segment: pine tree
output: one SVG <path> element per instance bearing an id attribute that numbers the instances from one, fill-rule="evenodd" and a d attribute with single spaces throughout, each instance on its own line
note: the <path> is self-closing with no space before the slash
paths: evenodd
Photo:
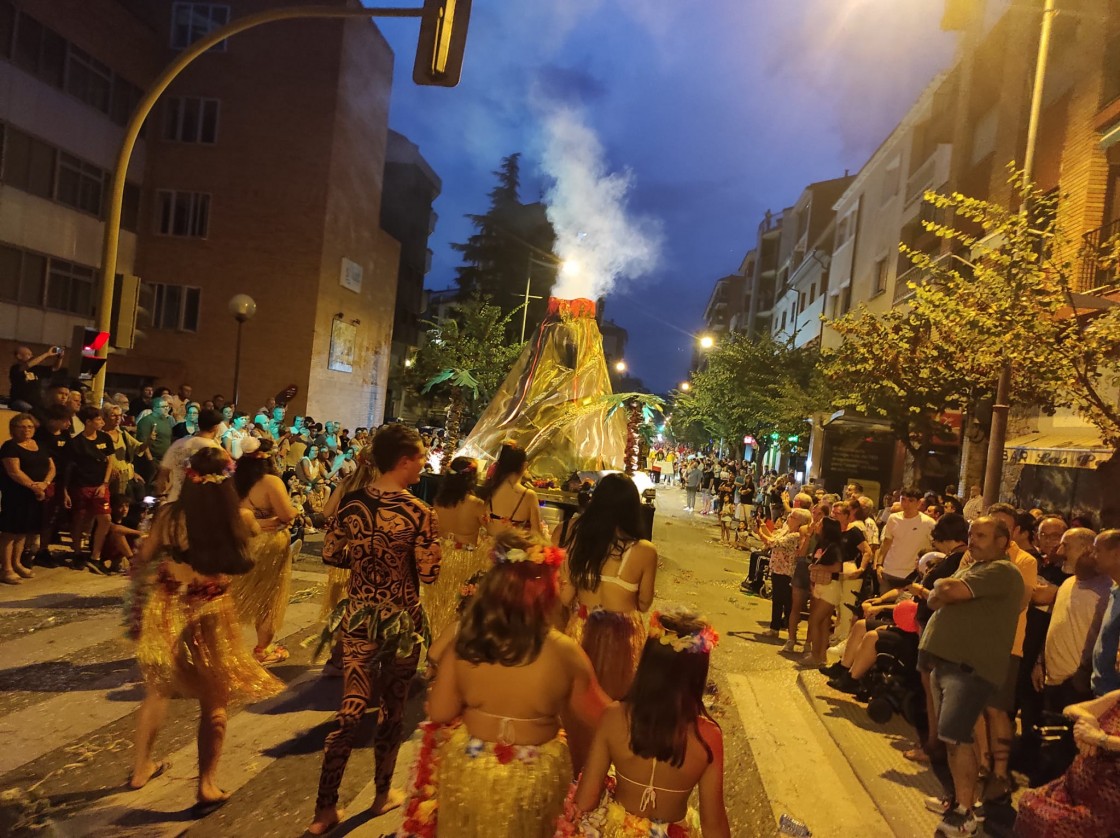
<path id="1" fill-rule="evenodd" d="M 547 298 L 556 279 L 556 268 L 550 255 L 555 241 L 555 234 L 541 204 L 523 204 L 520 200 L 520 153 L 514 153 L 502 159 L 499 169 L 494 172 L 497 183 L 489 193 L 490 207 L 486 214 L 467 214 L 476 230 L 465 243 L 451 244 L 454 249 L 463 255 L 463 263 L 457 270 L 456 282 L 464 295 L 482 294 L 487 296 L 505 313 L 511 313 L 524 304 L 526 281 L 531 280 L 531 294 L 543 298 L 529 301 L 527 320 L 530 332 L 544 316 Z M 521 314 L 508 320 L 507 336 L 511 341 L 520 339 Z"/>

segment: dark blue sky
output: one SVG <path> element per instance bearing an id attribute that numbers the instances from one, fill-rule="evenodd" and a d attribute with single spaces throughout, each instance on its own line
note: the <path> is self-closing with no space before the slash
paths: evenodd
<path id="1" fill-rule="evenodd" d="M 937 72 L 949 66 L 955 41 L 938 27 L 943 0 L 474 0 L 462 83 L 454 89 L 418 88 L 410 81 L 417 32 L 415 20 L 378 21 L 397 54 L 390 125 L 412 139 L 443 180 L 428 288 L 450 287 L 459 257 L 448 244 L 465 240 L 472 230 L 463 214 L 485 211 L 494 171 L 503 155 L 523 151 L 523 201 L 538 199 L 548 184 L 541 172 L 542 137 L 539 104 L 543 98 L 578 108 L 604 147 L 608 169 L 631 171 L 630 212 L 659 222 L 664 240 L 654 270 L 623 282 L 608 297 L 606 314 L 630 330 L 629 367 L 653 390 L 668 390 L 686 375 L 692 346 L 713 281 L 738 267 L 764 211 L 792 204 L 805 184 L 859 169 Z"/>

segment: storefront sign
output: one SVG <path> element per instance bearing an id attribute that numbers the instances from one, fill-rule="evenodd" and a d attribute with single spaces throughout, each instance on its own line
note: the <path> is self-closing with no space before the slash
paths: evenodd
<path id="1" fill-rule="evenodd" d="M 1009 448 L 1004 451 L 1004 462 L 1015 465 L 1031 465 L 1067 468 L 1096 469 L 1111 457 L 1112 451 L 1066 448 L 1049 449 L 1024 447 Z"/>

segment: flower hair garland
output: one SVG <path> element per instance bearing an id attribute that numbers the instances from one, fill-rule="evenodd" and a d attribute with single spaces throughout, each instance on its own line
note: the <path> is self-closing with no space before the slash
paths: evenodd
<path id="1" fill-rule="evenodd" d="M 663 645 L 671 647 L 675 652 L 698 653 L 708 654 L 717 645 L 719 638 L 718 632 L 710 625 L 706 625 L 700 630 L 696 632 L 682 635 L 666 627 L 661 620 L 661 613 L 654 611 L 651 616 L 650 623 L 649 638 L 657 640 Z"/>
<path id="2" fill-rule="evenodd" d="M 211 474 L 201 474 L 193 468 L 188 466 L 185 470 L 185 477 L 195 484 L 219 484 L 228 479 L 232 473 L 232 469 L 228 468 L 219 473 Z"/>
<path id="3" fill-rule="evenodd" d="M 496 563 L 507 563 L 530 562 L 555 568 L 560 566 L 564 561 L 566 554 L 563 549 L 551 545 L 547 546 L 534 544 L 524 549 L 518 548 L 506 549 L 499 547 L 495 548 L 493 558 Z"/>

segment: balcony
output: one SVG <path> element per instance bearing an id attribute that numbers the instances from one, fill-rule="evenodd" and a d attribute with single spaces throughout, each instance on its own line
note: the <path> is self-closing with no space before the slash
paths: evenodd
<path id="1" fill-rule="evenodd" d="M 1084 234 L 1081 261 L 1080 290 L 1090 290 L 1120 283 L 1120 268 L 1116 264 L 1110 265 L 1102 264 L 1102 260 L 1107 256 L 1110 242 L 1120 234 L 1120 219 L 1116 219 L 1108 224 Z"/>
<path id="2" fill-rule="evenodd" d="M 928 279 L 928 271 L 924 268 L 913 266 L 896 277 L 893 296 L 893 305 L 897 305 L 914 295 L 913 289 L 909 288 L 909 283 L 920 285 Z"/>
<path id="3" fill-rule="evenodd" d="M 910 209 L 916 201 L 920 201 L 926 191 L 939 188 L 948 181 L 952 149 L 952 144 L 939 144 L 934 151 L 909 178 L 906 185 L 904 209 Z"/>

